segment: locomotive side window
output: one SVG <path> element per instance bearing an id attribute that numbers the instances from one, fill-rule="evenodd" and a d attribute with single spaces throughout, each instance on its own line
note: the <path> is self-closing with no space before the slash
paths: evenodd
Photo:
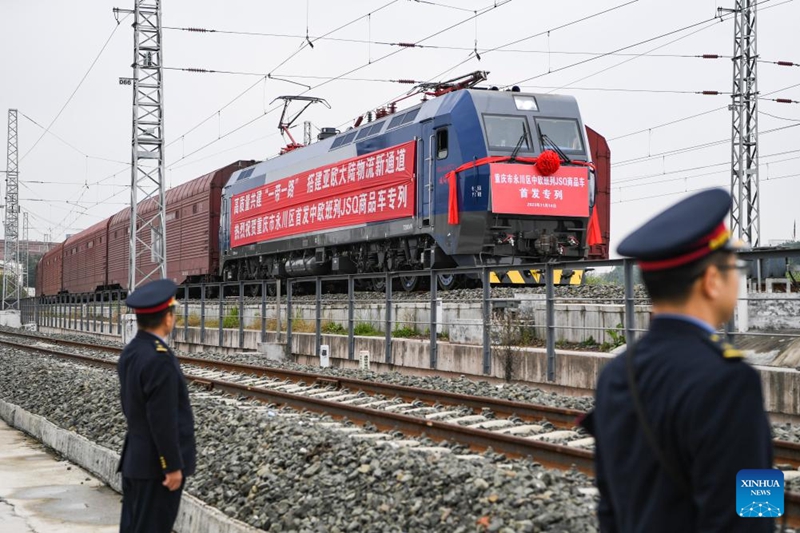
<path id="1" fill-rule="evenodd" d="M 357 133 L 357 131 L 353 131 L 349 133 L 344 137 L 342 144 L 343 145 L 349 144 L 353 140 Z"/>
<path id="2" fill-rule="evenodd" d="M 401 114 L 402 115 L 397 115 L 392 118 L 387 129 L 392 129 L 399 126 L 401 123 L 405 115 Z"/>
<path id="3" fill-rule="evenodd" d="M 407 124 L 415 120 L 415 119 L 419 112 L 420 108 L 418 108 L 411 111 L 410 111 L 403 117 L 402 124 L 403 125 Z"/>
<path id="4" fill-rule="evenodd" d="M 437 159 L 445 159 L 448 155 L 448 129 L 441 129 L 436 131 L 436 141 Z"/>
<path id="5" fill-rule="evenodd" d="M 579 132 L 577 121 L 570 119 L 552 119 L 538 118 L 536 123 L 541 134 L 557 145 L 564 153 L 584 153 L 583 139 Z M 546 139 L 542 139 L 543 149 L 552 148 L 551 143 Z"/>
<path id="6" fill-rule="evenodd" d="M 530 136 L 527 123 L 525 117 L 514 116 L 484 115 L 484 122 L 487 140 L 490 149 L 497 150 L 513 150 L 521 140 L 521 151 L 530 151 L 531 147 Z"/>

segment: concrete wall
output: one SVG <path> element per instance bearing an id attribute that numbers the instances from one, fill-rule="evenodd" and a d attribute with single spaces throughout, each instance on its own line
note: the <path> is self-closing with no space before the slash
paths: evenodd
<path id="1" fill-rule="evenodd" d="M 21 315 L 19 311 L 15 310 L 9 310 L 5 311 L 0 311 L 0 325 L 8 327 L 19 328 L 22 326 L 21 320 Z"/>
<path id="2" fill-rule="evenodd" d="M 765 293 L 749 293 L 748 300 L 749 324 L 752 329 L 769 330 L 800 329 L 800 299 L 797 294 Z"/>
<path id="3" fill-rule="evenodd" d="M 11 403 L 0 400 L 0 417 L 13 427 L 21 430 L 58 452 L 70 461 L 89 471 L 118 492 L 121 492 L 121 475 L 116 471 L 120 456 L 109 449 L 100 446 L 77 434 L 59 427 L 40 416 L 31 413 Z M 182 496 L 180 509 L 174 528 L 177 533 L 256 533 L 260 530 L 225 515 L 219 510 L 184 492 Z"/>

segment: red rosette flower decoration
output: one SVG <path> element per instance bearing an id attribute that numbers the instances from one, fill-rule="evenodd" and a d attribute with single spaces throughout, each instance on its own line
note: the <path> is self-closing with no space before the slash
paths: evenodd
<path id="1" fill-rule="evenodd" d="M 545 150 L 537 157 L 536 166 L 539 171 L 542 175 L 547 176 L 554 174 L 560 167 L 561 161 L 559 155 L 552 150 Z"/>

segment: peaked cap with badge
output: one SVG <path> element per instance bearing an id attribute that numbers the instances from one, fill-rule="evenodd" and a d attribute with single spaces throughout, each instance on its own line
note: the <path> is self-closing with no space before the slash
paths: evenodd
<path id="1" fill-rule="evenodd" d="M 119 467 L 123 477 L 123 492 L 122 531 L 170 531 L 180 500 L 180 491 L 171 492 L 161 485 L 166 473 L 181 470 L 184 477 L 194 474 L 196 461 L 194 421 L 186 383 L 178 361 L 164 339 L 153 333 L 140 329 L 124 349 L 118 361 L 118 372 L 122 407 L 127 423 L 127 430 Z M 170 280 L 157 280 L 138 288 L 127 298 L 126 303 L 138 315 L 157 313 L 175 305 L 176 284 Z M 133 502 L 129 499 L 147 493 L 147 502 Z M 126 500 L 125 487 L 131 488 Z"/>
<path id="2" fill-rule="evenodd" d="M 756 371 L 741 359 L 741 353 L 722 342 L 712 326 L 694 317 L 680 314 L 655 314 L 646 333 L 604 367 L 597 382 L 595 408 L 579 422 L 595 437 L 595 477 L 600 493 L 598 512 L 601 532 L 677 531 L 686 532 L 717 531 L 729 533 L 772 532 L 774 525 L 771 519 L 741 519 L 736 508 L 736 477 L 739 470 L 771 468 L 773 457 L 770 426 L 764 410 L 760 379 Z M 636 259 L 643 272 L 657 272 L 668 277 L 671 270 L 692 265 L 718 250 L 740 250 L 742 245 L 731 240 L 724 221 L 731 206 L 731 196 L 719 188 L 694 194 L 653 217 L 621 242 L 617 253 Z"/>
<path id="3" fill-rule="evenodd" d="M 134 310 L 135 314 L 153 314 L 164 310 L 176 304 L 175 296 L 177 292 L 177 285 L 172 280 L 166 279 L 159 279 L 151 282 L 137 289 L 129 295 L 125 302 L 128 307 Z"/>

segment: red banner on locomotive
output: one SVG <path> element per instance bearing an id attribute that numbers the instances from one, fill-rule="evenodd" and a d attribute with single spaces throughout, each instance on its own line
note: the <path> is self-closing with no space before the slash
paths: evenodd
<path id="1" fill-rule="evenodd" d="M 550 176 L 542 176 L 538 171 L 536 166 L 504 163 L 490 164 L 492 212 L 526 215 L 548 215 L 564 217 L 589 217 L 589 189 L 588 168 L 563 166 Z"/>
<path id="2" fill-rule="evenodd" d="M 231 246 L 235 247 L 297 234 L 413 216 L 415 204 L 415 144 L 413 141 L 301 173 L 233 196 L 231 202 Z"/>

